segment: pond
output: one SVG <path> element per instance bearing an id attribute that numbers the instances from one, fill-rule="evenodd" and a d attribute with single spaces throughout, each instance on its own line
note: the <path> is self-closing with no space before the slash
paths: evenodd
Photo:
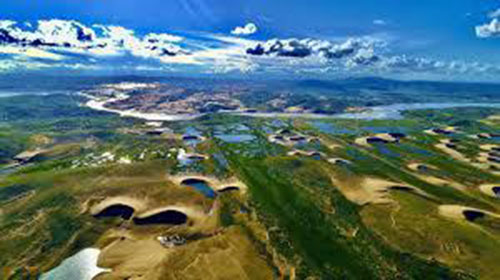
<path id="1" fill-rule="evenodd" d="M 202 133 L 194 127 L 190 126 L 184 129 L 183 139 L 184 143 L 191 146 L 195 146 L 202 141 Z"/>
<path id="2" fill-rule="evenodd" d="M 185 186 L 191 187 L 202 193 L 204 195 L 209 198 L 215 198 L 216 196 L 216 192 L 210 187 L 206 181 L 200 179 L 196 179 L 192 178 L 194 179 L 188 179 L 184 180 L 181 184 Z"/>
<path id="3" fill-rule="evenodd" d="M 93 217 L 97 218 L 118 217 L 123 218 L 121 219 L 129 220 L 132 216 L 134 212 L 134 208 L 131 207 L 127 205 L 121 204 L 115 204 L 107 207 Z"/>
<path id="4" fill-rule="evenodd" d="M 496 186 L 492 188 L 492 190 L 495 195 L 500 198 L 500 186 Z"/>
<path id="5" fill-rule="evenodd" d="M 380 126 L 364 126 L 360 128 L 363 130 L 372 133 L 400 133 L 407 134 L 408 130 L 408 128 L 404 127 L 400 127 L 394 126 L 390 127 Z"/>
<path id="6" fill-rule="evenodd" d="M 477 211 L 473 210 L 464 210 L 463 213 L 464 217 L 469 221 L 475 221 L 476 219 L 485 217 L 485 214 L 482 212 Z"/>
<path id="7" fill-rule="evenodd" d="M 223 188 L 217 191 L 220 193 L 231 192 L 235 191 L 239 191 L 240 189 L 238 187 L 234 186 L 228 186 Z"/>
<path id="8" fill-rule="evenodd" d="M 357 113 L 346 113 L 340 114 L 333 116 L 342 119 L 363 119 L 367 120 L 380 119 L 403 119 L 402 112 L 407 111 L 414 110 L 437 109 L 459 108 L 462 107 L 475 107 L 496 108 L 500 108 L 500 104 L 486 103 L 411 103 L 407 104 L 396 104 L 380 106 L 371 107 L 369 111 Z"/>
<path id="9" fill-rule="evenodd" d="M 249 134 L 219 134 L 221 135 L 216 135 L 215 137 L 225 142 L 230 143 L 241 143 L 253 141 L 253 140 L 257 138 L 253 135 Z"/>
<path id="10" fill-rule="evenodd" d="M 140 225 L 149 225 L 160 224 L 179 225 L 187 223 L 187 215 L 179 211 L 175 210 L 166 210 L 149 216 L 140 218 L 136 217 L 133 219 L 135 224 Z"/>

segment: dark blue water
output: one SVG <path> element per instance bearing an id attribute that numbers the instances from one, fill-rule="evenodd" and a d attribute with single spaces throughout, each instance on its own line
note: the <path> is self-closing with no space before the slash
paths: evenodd
<path id="1" fill-rule="evenodd" d="M 500 198 L 500 186 L 496 187 L 493 187 L 492 190 L 494 192 L 496 196 Z"/>
<path id="2" fill-rule="evenodd" d="M 147 217 L 141 218 L 137 217 L 133 219 L 135 224 L 140 225 L 165 224 L 178 225 L 183 224 L 187 222 L 187 215 L 181 212 L 174 210 L 167 210 Z"/>
<path id="3" fill-rule="evenodd" d="M 205 181 L 196 179 L 187 179 L 182 182 L 182 186 L 183 185 L 194 188 L 205 196 L 209 198 L 214 198 L 216 197 L 216 193 Z"/>
<path id="4" fill-rule="evenodd" d="M 239 191 L 239 188 L 234 186 L 227 186 L 229 187 L 225 187 L 224 189 L 219 190 L 219 193 L 231 192 L 235 191 Z"/>
<path id="5" fill-rule="evenodd" d="M 94 217 L 98 218 L 115 217 L 119 217 L 123 219 L 128 220 L 133 216 L 134 210 L 133 208 L 127 205 L 121 204 L 114 204 L 116 205 L 111 205 L 106 208 L 94 216 Z"/>
<path id="6" fill-rule="evenodd" d="M 473 221 L 479 218 L 483 218 L 485 215 L 484 213 L 477 211 L 470 210 L 467 210 L 463 211 L 463 213 L 464 217 L 469 221 Z"/>

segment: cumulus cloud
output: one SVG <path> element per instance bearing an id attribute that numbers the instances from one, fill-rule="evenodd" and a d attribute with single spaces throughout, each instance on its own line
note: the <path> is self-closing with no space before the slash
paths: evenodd
<path id="1" fill-rule="evenodd" d="M 297 39 L 293 38 L 284 40 L 275 39 L 264 42 L 258 43 L 252 47 L 246 49 L 246 54 L 253 56 L 286 57 L 301 58 L 312 57 L 321 58 L 327 60 L 331 60 L 349 58 L 351 59 L 351 64 L 368 64 L 377 60 L 374 48 L 383 46 L 383 42 L 377 40 L 365 38 L 351 38 L 339 43 L 335 43 L 324 40 L 318 40 L 309 38 L 303 39 Z"/>
<path id="2" fill-rule="evenodd" d="M 186 55 L 190 53 L 182 48 L 177 44 L 184 39 L 182 37 L 163 33 L 150 33 L 141 37 L 136 35 L 133 31 L 120 26 L 116 26 L 94 25 L 90 27 L 76 21 L 51 19 L 53 20 L 38 20 L 36 29 L 29 28 L 28 26 L 18 24 L 14 21 L 4 20 L 0 21 L 0 46 L 5 47 L 18 48 L 20 53 L 26 53 L 25 49 L 31 49 L 36 48 L 46 52 L 53 51 L 76 53 L 83 53 L 93 55 L 117 55 L 128 53 L 134 56 L 146 58 L 155 58 L 160 59 L 166 56 Z M 47 54 L 44 58 L 51 58 Z M 55 54 L 51 57 L 56 58 Z"/>
<path id="3" fill-rule="evenodd" d="M 253 45 L 246 50 L 247 55 L 260 71 L 289 72 L 308 75 L 315 73 L 323 75 L 334 74 L 382 74 L 413 75 L 413 77 L 428 77 L 434 75 L 440 75 L 448 77 L 458 74 L 472 74 L 493 75 L 500 72 L 499 67 L 477 63 L 468 63 L 460 61 L 442 61 L 429 58 L 395 54 L 389 53 L 386 47 L 387 42 L 370 38 L 351 38 L 341 42 L 335 42 L 312 39 L 289 39 L 283 40 L 275 39 L 263 42 L 253 42 Z"/>
<path id="4" fill-rule="evenodd" d="M 423 73 L 432 75 L 438 73 L 449 76 L 464 73 L 479 73 L 483 75 L 497 75 L 500 71 L 497 66 L 455 61 L 447 62 L 392 53 L 388 42 L 368 36 L 341 40 L 325 40 L 310 38 L 271 39 L 262 41 L 249 39 L 242 36 L 203 35 L 182 37 L 165 33 L 148 33 L 140 36 L 133 30 L 121 26 L 111 25 L 87 25 L 71 20 L 42 20 L 31 26 L 7 20 L 0 20 L 0 72 L 20 70 L 65 69 L 77 71 L 87 70 L 140 71 L 191 71 L 201 73 L 252 73 L 314 75 L 333 75 L 337 74 L 348 75 L 359 73 L 367 74 L 406 73 L 411 76 Z M 491 23 L 477 28 L 478 36 L 483 37 L 499 36 L 500 32 L 500 24 L 495 17 Z M 248 23 L 245 27 L 234 28 L 233 35 L 248 35 L 257 30 Z"/>
<path id="5" fill-rule="evenodd" d="M 358 50 L 357 50 L 356 54 L 351 57 L 347 60 L 346 65 L 348 67 L 352 67 L 360 65 L 370 65 L 375 63 L 379 61 L 380 57 L 376 55 L 373 48 L 362 48 Z"/>
<path id="6" fill-rule="evenodd" d="M 500 35 L 500 23 L 498 19 L 497 18 L 493 18 L 490 23 L 487 23 L 482 25 L 476 26 L 475 31 L 476 31 L 476 35 L 480 38 L 499 37 Z"/>
<path id="7" fill-rule="evenodd" d="M 256 25 L 253 23 L 247 23 L 245 26 L 241 27 L 239 26 L 234 28 L 231 32 L 231 34 L 239 36 L 242 35 L 250 35 L 256 33 L 258 29 Z"/>
<path id="8" fill-rule="evenodd" d="M 391 56 L 383 58 L 381 61 L 379 68 L 391 70 L 395 70 L 416 71 L 420 72 L 423 71 L 430 71 L 438 69 L 442 69 L 447 66 L 442 62 L 425 58 L 417 57 L 412 57 L 405 55 L 394 55 L 396 56 Z"/>

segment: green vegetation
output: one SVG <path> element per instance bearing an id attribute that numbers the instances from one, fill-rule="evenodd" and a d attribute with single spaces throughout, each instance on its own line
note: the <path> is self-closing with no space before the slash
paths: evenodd
<path id="1" fill-rule="evenodd" d="M 150 273 L 162 271 L 167 279 L 183 279 L 202 275 L 202 268 L 213 267 L 213 273 L 223 273 L 228 258 L 236 266 L 226 276 L 253 278 L 264 275 L 288 279 L 497 279 L 500 273 L 497 264 L 500 227 L 497 218 L 487 216 L 472 222 L 446 217 L 438 212 L 441 205 L 459 205 L 478 208 L 493 213 L 500 213 L 499 200 L 478 191 L 478 185 L 499 182 L 499 177 L 495 170 L 471 164 L 481 151 L 479 144 L 499 144 L 498 139 L 476 139 L 470 136 L 480 133 L 500 131 L 497 124 L 482 121 L 489 116 L 499 114 L 500 110 L 470 108 L 411 111 L 401 120 L 319 120 L 251 118 L 224 114 L 209 114 L 195 121 L 164 123 L 173 132 L 159 135 L 136 132 L 146 128 L 143 121 L 92 111 L 79 105 L 80 97 L 57 95 L 49 103 L 37 96 L 11 97 L 0 100 L 1 120 L 0 125 L 0 266 L 19 267 L 33 265 L 48 271 L 85 247 L 104 247 L 132 240 L 133 255 L 124 247 L 117 252 L 125 267 L 130 256 L 152 254 L 166 261 L 148 265 Z M 130 197 L 140 202 L 140 213 L 168 206 L 192 207 L 201 217 L 181 226 L 134 227 L 133 221 L 93 218 L 90 209 L 106 198 Z M 214 199 L 205 197 L 195 190 L 177 185 L 173 177 L 184 174 L 207 176 L 223 182 L 241 181 L 249 189 L 218 194 Z M 355 191 L 365 178 L 375 178 L 413 187 L 422 192 L 381 189 L 372 192 L 390 199 L 386 204 L 372 200 L 362 206 L 351 200 L 339 183 L 345 183 L 348 191 Z M 285 127 L 295 133 L 318 137 L 318 141 L 287 146 L 268 142 L 268 136 Z M 407 135 L 398 143 L 378 144 L 364 146 L 355 144 L 355 138 L 383 132 L 401 132 Z M 458 150 L 472 162 L 456 160 L 435 146 L 440 140 L 460 139 Z M 176 234 L 187 238 L 187 243 L 171 254 L 156 241 L 158 236 Z M 176 159 L 181 148 L 189 152 L 210 155 L 208 159 L 182 164 Z M 193 145 L 184 143 L 179 136 L 186 133 L 186 127 L 194 128 L 207 139 Z M 449 136 L 425 134 L 424 129 L 456 125 L 460 132 Z M 37 150 L 44 151 L 27 162 L 16 162 L 13 157 L 21 152 Z M 319 158 L 286 155 L 293 149 L 322 152 Z M 222 134 L 241 134 L 253 136 L 247 141 L 225 141 L 217 136 Z M 427 171 L 416 171 L 407 167 L 413 163 L 422 163 L 435 168 Z M 200 271 L 180 273 L 189 267 L 200 256 Z M 328 162 L 328 158 L 343 158 L 351 163 L 342 165 Z M 307 104 L 304 98 L 298 98 L 293 105 Z M 176 267 L 167 273 L 156 267 Z M 140 252 L 152 247 L 154 252 Z M 348 106 L 353 100 L 340 104 Z"/>

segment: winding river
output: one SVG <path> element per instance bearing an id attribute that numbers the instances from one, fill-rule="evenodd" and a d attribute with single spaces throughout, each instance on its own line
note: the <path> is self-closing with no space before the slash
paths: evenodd
<path id="1" fill-rule="evenodd" d="M 329 114 L 299 113 L 260 112 L 224 111 L 220 113 L 242 116 L 268 118 L 297 118 L 320 119 L 348 119 L 371 120 L 394 119 L 403 119 L 402 112 L 410 110 L 441 109 L 468 107 L 500 108 L 500 103 L 411 103 L 407 104 L 403 103 L 396 104 L 368 107 L 366 111 L 353 113 L 346 113 L 327 115 Z M 123 117 L 132 117 L 152 121 L 179 121 L 197 119 L 205 114 L 180 115 L 176 115 L 157 113 L 144 113 L 133 110 L 123 111 L 108 108 L 104 105 L 116 99 L 105 100 L 107 101 L 91 99 L 85 105 L 95 110 L 104 111 L 118 114 Z"/>

